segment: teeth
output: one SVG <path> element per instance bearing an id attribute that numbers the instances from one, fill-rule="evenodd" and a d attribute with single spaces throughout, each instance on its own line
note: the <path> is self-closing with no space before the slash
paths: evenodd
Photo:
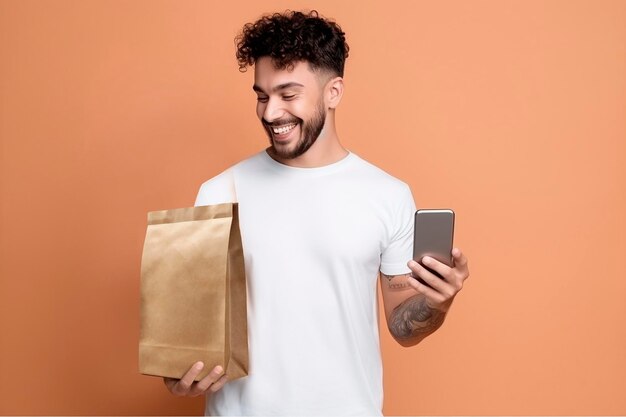
<path id="1" fill-rule="evenodd" d="M 279 127 L 275 127 L 273 128 L 273 132 L 276 134 L 284 134 L 295 128 L 296 124 L 292 124 L 288 125 Z"/>

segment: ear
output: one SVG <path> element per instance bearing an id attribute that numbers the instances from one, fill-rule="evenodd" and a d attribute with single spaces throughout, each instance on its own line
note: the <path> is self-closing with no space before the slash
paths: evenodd
<path id="1" fill-rule="evenodd" d="M 344 88 L 343 77 L 336 77 L 329 80 L 326 87 L 325 95 L 327 107 L 329 109 L 335 109 L 339 104 L 343 95 Z"/>

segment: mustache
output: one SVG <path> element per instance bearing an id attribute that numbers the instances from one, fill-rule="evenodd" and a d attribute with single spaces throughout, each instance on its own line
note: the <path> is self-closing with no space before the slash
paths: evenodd
<path id="1" fill-rule="evenodd" d="M 263 125 L 268 128 L 278 127 L 296 123 L 297 124 L 302 122 L 302 119 L 295 117 L 291 117 L 293 118 L 289 118 L 277 120 L 270 122 L 263 118 L 261 120 Z"/>

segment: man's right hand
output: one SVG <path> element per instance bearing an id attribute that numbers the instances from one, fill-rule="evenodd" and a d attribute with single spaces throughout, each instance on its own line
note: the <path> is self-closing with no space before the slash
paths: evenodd
<path id="1" fill-rule="evenodd" d="M 197 376 L 202 370 L 204 366 L 203 362 L 196 362 L 181 379 L 164 377 L 164 382 L 168 389 L 173 395 L 183 397 L 194 397 L 206 394 L 208 392 L 217 392 L 227 381 L 227 375 L 224 374 L 222 366 L 217 366 L 205 377 L 199 381 L 193 382 Z"/>

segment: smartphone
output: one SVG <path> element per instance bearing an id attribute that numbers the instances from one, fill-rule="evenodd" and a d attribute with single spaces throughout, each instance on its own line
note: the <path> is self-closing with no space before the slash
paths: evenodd
<path id="1" fill-rule="evenodd" d="M 453 247 L 454 223 L 455 215 L 453 210 L 447 209 L 420 209 L 415 212 L 414 234 L 413 259 L 421 264 L 421 259 L 425 256 L 429 256 L 451 267 L 453 266 L 451 251 Z M 439 274 L 428 268 L 428 270 L 441 278 Z M 416 278 L 423 284 L 428 285 L 420 278 Z"/>

